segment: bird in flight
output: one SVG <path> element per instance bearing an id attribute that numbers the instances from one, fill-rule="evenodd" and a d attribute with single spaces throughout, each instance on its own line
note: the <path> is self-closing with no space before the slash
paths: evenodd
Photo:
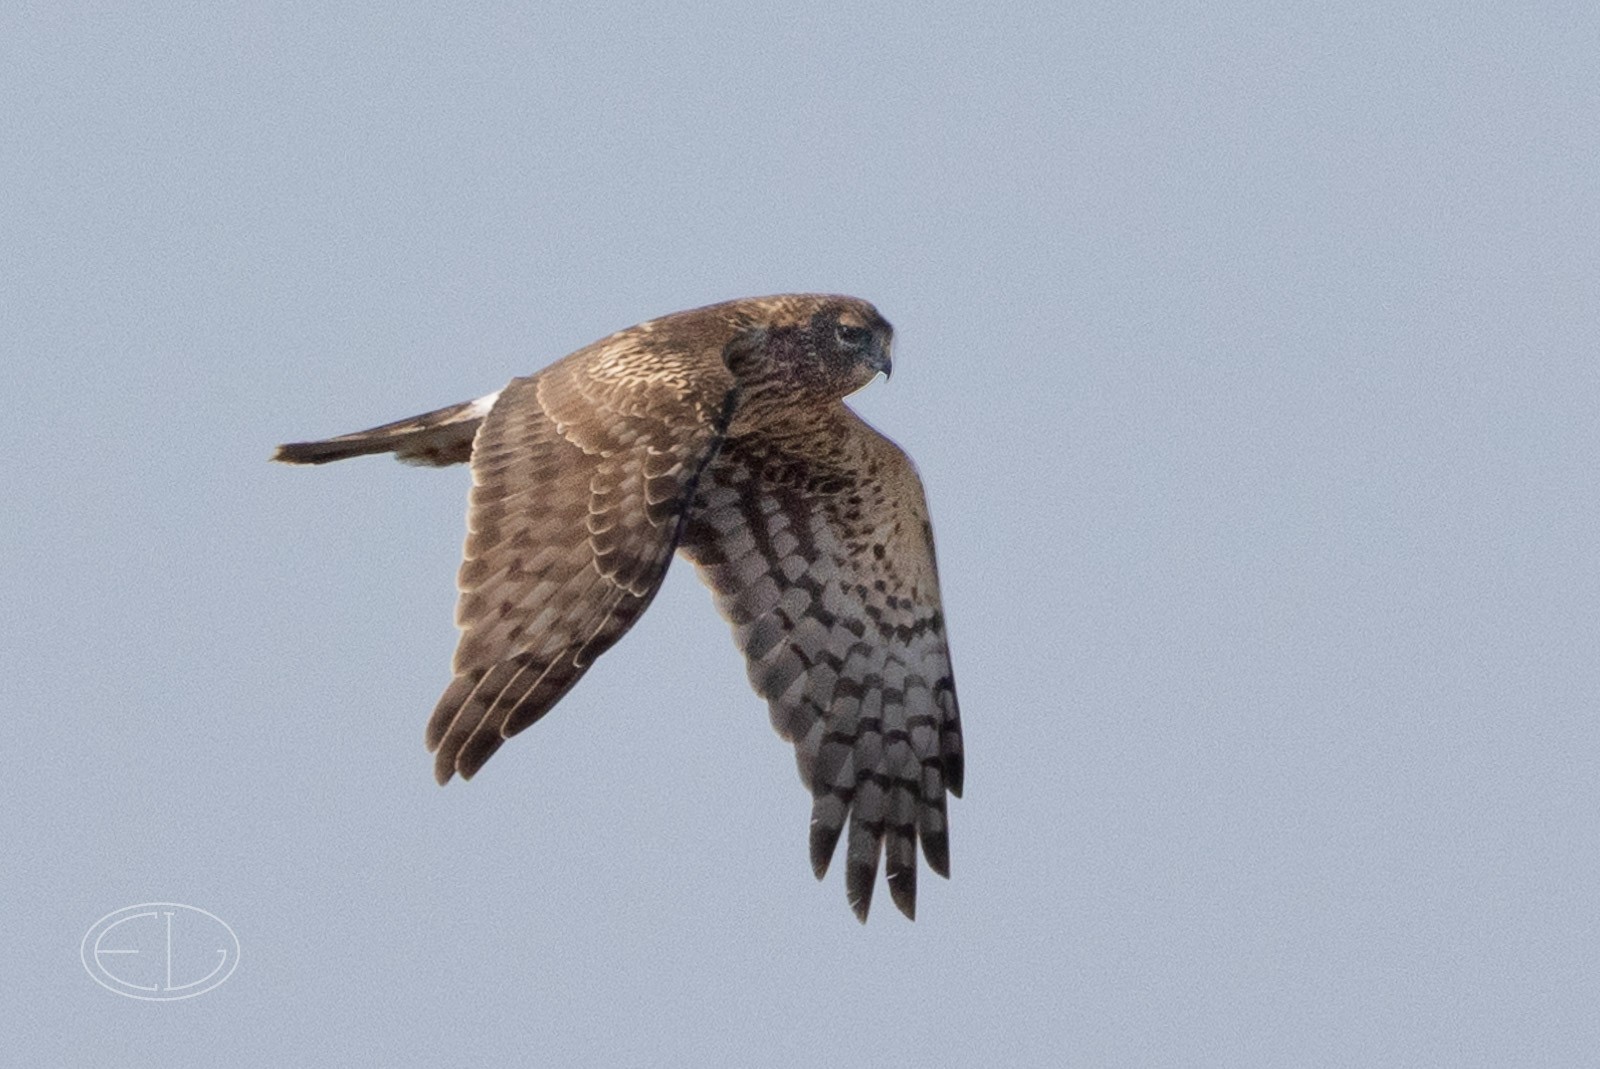
<path id="1" fill-rule="evenodd" d="M 736 300 L 660 317 L 606 337 L 486 397 L 360 432 L 278 447 L 274 460 L 309 465 L 388 451 L 406 463 L 440 466 L 468 462 L 473 476 L 458 607 L 454 677 L 434 710 L 425 735 L 439 783 L 472 776 L 505 741 L 547 713 L 650 604 L 676 551 L 692 561 L 728 622 L 778 734 L 795 745 L 800 777 L 813 796 L 809 857 L 821 880 L 847 825 L 846 892 L 857 918 L 866 920 L 881 858 L 893 903 L 914 919 L 918 841 L 930 869 L 949 877 L 946 793 L 961 795 L 964 751 L 938 587 L 932 533 L 920 480 L 907 456 L 841 402 L 890 367 L 892 327 L 869 303 L 841 295 L 784 295 Z"/>

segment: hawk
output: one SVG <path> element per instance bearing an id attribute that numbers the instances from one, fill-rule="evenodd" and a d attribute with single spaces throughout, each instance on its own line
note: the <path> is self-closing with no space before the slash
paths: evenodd
<path id="1" fill-rule="evenodd" d="M 918 841 L 930 868 L 948 878 L 947 794 L 962 794 L 963 747 L 936 572 L 933 538 L 920 480 L 906 455 L 847 408 L 841 399 L 890 369 L 891 326 L 868 302 L 839 295 L 785 295 L 732 301 L 661 317 L 606 337 L 486 397 L 352 434 L 278 447 L 274 460 L 306 465 L 389 451 L 406 463 L 441 466 L 469 461 L 473 477 L 458 606 L 454 677 L 435 708 L 425 735 L 439 783 L 472 776 L 506 740 L 543 717 L 635 622 L 657 592 L 675 551 L 693 562 L 728 622 L 778 734 L 795 745 L 800 778 L 813 795 L 809 857 L 821 879 L 848 824 L 845 888 L 855 915 L 866 921 L 881 856 L 893 902 L 914 919 Z"/>

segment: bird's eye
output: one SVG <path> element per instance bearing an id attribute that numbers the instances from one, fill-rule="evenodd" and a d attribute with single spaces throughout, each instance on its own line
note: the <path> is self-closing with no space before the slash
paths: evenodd
<path id="1" fill-rule="evenodd" d="M 842 345 L 850 347 L 863 347 L 869 342 L 872 332 L 868 327 L 842 323 L 836 326 L 836 339 Z"/>

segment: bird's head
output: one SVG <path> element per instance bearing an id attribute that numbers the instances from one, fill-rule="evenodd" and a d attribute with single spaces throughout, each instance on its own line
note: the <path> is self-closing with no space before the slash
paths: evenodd
<path id="1" fill-rule="evenodd" d="M 730 368 L 747 389 L 759 390 L 769 383 L 790 394 L 831 402 L 860 389 L 879 374 L 890 375 L 893 328 L 871 304 L 849 296 L 805 294 L 754 299 L 737 303 L 741 330 L 724 355 Z"/>

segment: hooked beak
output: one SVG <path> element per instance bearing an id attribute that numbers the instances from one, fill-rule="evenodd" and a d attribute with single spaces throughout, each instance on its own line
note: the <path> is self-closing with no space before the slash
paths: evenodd
<path id="1" fill-rule="evenodd" d="M 869 368 L 884 375 L 886 381 L 890 379 L 892 374 L 892 360 L 891 353 L 892 343 L 886 342 L 875 349 L 874 355 L 868 364 Z"/>

